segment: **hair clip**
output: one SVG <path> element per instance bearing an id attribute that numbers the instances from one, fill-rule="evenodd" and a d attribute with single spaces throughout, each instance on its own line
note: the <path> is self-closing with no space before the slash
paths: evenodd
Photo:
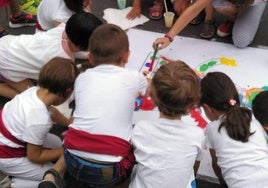
<path id="1" fill-rule="evenodd" d="M 234 106 L 236 104 L 236 100 L 232 99 L 229 100 L 229 105 Z"/>

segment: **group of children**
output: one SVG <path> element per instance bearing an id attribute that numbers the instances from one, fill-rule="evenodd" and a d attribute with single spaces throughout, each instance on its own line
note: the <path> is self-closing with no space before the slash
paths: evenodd
<path id="1" fill-rule="evenodd" d="M 45 32 L 39 32 L 33 35 L 5 36 L 0 39 L 0 95 L 11 98 L 1 110 L 0 127 L 0 172 L 12 178 L 12 183 L 5 187 L 57 187 L 64 187 L 64 174 L 67 170 L 78 187 L 115 187 L 130 179 L 130 188 L 152 187 L 195 187 L 195 175 L 198 169 L 202 153 L 205 147 L 209 149 L 212 159 L 213 168 L 221 183 L 230 187 L 268 187 L 268 150 L 266 141 L 268 126 L 267 114 L 268 92 L 261 92 L 253 101 L 253 111 L 240 106 L 237 90 L 232 80 L 223 72 L 210 72 L 200 82 L 194 71 L 183 61 L 174 61 L 160 67 L 150 81 L 141 72 L 124 69 L 130 55 L 128 35 L 121 28 L 112 24 L 104 24 L 91 13 L 83 11 L 71 15 L 66 24 L 59 24 Z M 136 94 L 150 96 L 159 111 L 159 118 L 139 121 L 133 126 L 132 119 Z M 182 117 L 198 106 L 201 106 L 210 122 L 205 132 L 200 128 L 183 121 Z M 74 93 L 75 107 L 72 118 L 66 119 L 53 107 L 66 101 Z M 88 62 L 94 67 L 79 73 L 75 65 L 73 54 L 82 51 L 89 51 Z M 48 133 L 54 122 L 68 126 L 63 143 L 54 135 Z M 252 118 L 252 112 L 256 119 Z"/>

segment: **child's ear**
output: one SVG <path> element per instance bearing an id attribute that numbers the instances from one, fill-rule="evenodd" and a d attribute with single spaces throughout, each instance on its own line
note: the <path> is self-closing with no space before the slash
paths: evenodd
<path id="1" fill-rule="evenodd" d="M 93 58 L 90 52 L 89 51 L 88 58 L 89 63 L 93 68 L 95 65 L 95 63 Z"/>
<path id="2" fill-rule="evenodd" d="M 130 54 L 130 50 L 129 50 L 126 52 L 125 53 L 122 60 L 125 65 L 128 61 L 128 59 Z"/>

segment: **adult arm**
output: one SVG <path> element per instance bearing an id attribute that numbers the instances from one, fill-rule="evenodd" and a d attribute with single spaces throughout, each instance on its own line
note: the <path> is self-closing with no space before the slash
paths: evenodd
<path id="1" fill-rule="evenodd" d="M 173 38 L 183 30 L 191 21 L 194 18 L 210 3 L 211 3 L 211 0 L 199 0 L 197 1 L 186 9 L 180 16 L 176 21 L 175 23 L 169 31 L 167 37 L 163 37 L 159 38 L 156 39 L 153 44 L 153 48 L 155 49 L 157 44 L 161 44 L 160 47 L 160 49 L 162 49 L 168 46 L 172 41 L 171 39 Z"/>

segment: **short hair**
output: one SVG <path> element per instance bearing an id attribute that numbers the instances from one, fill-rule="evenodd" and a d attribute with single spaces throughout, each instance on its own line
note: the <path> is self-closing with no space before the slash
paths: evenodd
<path id="1" fill-rule="evenodd" d="M 262 125 L 263 126 L 267 126 L 268 124 L 268 91 L 262 91 L 257 95 L 256 96 L 252 102 L 252 110 L 255 117 Z"/>
<path id="2" fill-rule="evenodd" d="M 88 49 L 88 41 L 92 33 L 96 28 L 102 24 L 102 21 L 94 15 L 90 13 L 84 12 L 80 12 L 71 16 L 68 20 L 66 24 L 65 30 L 69 40 L 81 50 L 85 50 L 84 51 Z"/>
<path id="3" fill-rule="evenodd" d="M 64 0 L 64 2 L 67 7 L 67 8 L 76 13 L 79 12 L 83 11 L 83 4 L 85 0 Z"/>
<path id="4" fill-rule="evenodd" d="M 112 24 L 104 24 L 95 29 L 91 36 L 89 40 L 89 51 L 93 58 L 96 64 L 110 63 L 117 64 L 121 62 L 123 57 L 125 53 L 129 51 L 129 42 L 128 37 L 124 30 L 117 26 Z"/>
<path id="5" fill-rule="evenodd" d="M 49 92 L 66 97 L 66 93 L 67 89 L 73 89 L 74 87 L 74 83 L 76 78 L 79 73 L 78 70 L 71 60 L 59 57 L 54 57 L 56 58 L 51 59 L 48 63 L 43 66 L 39 74 L 38 85 L 43 88 L 47 89 Z"/>
<path id="6" fill-rule="evenodd" d="M 199 102 L 200 96 L 200 86 L 199 82 L 195 73 L 187 64 L 182 61 L 178 60 L 161 66 L 157 71 L 155 75 L 153 76 L 151 86 L 151 95 L 153 100 L 155 104 L 158 108 L 160 112 L 161 112 L 165 115 L 172 117 L 179 115 L 186 115 L 189 111 L 189 109 L 193 108 Z"/>

